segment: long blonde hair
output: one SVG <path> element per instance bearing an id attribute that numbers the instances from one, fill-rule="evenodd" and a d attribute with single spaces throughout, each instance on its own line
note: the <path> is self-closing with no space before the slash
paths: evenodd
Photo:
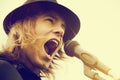
<path id="1" fill-rule="evenodd" d="M 8 39 L 6 45 L 4 46 L 3 53 L 7 54 L 5 55 L 8 56 L 9 59 L 15 61 L 13 60 L 17 61 L 19 59 L 19 55 L 21 51 L 20 48 L 21 46 L 32 43 L 38 38 L 37 32 L 36 34 L 35 29 L 35 23 L 37 19 L 37 17 L 33 17 L 35 18 L 29 18 L 19 21 L 12 25 L 12 27 L 8 35 Z M 44 75 L 48 77 L 49 77 L 50 74 L 54 75 L 53 74 L 53 70 L 52 70 L 54 66 L 56 63 L 54 61 L 55 60 L 63 59 L 64 58 L 63 53 L 63 51 L 61 50 L 59 50 L 58 54 L 55 56 L 53 61 L 51 65 L 50 65 L 49 69 L 42 69 L 40 70 L 42 75 Z"/>

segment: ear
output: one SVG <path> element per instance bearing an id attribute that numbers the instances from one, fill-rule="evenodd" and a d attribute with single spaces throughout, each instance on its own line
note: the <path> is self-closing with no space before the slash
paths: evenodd
<path id="1" fill-rule="evenodd" d="M 18 59 L 20 54 L 21 48 L 20 46 L 16 46 L 13 50 L 12 52 L 15 58 Z"/>
<path id="2" fill-rule="evenodd" d="M 14 43 L 21 44 L 20 37 L 20 36 L 17 31 L 13 36 L 13 38 L 16 42 Z"/>

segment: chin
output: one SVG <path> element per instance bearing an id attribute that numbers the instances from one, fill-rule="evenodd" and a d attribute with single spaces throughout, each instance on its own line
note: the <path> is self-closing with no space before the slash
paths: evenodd
<path id="1" fill-rule="evenodd" d="M 48 70 L 51 64 L 51 61 L 47 61 L 43 60 L 44 61 L 41 60 L 39 61 L 33 61 L 33 67 L 38 67 L 36 68 L 41 69 Z"/>

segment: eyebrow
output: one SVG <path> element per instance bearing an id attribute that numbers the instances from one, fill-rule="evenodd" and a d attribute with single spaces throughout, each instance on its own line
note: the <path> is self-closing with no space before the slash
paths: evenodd
<path id="1" fill-rule="evenodd" d="M 56 20 L 58 20 L 58 17 L 52 14 L 46 14 L 46 16 L 49 16 Z"/>

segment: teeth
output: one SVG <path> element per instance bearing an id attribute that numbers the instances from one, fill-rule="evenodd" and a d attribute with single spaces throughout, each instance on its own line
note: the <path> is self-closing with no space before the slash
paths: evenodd
<path id="1" fill-rule="evenodd" d="M 57 46 L 59 44 L 57 40 L 52 40 Z"/>

